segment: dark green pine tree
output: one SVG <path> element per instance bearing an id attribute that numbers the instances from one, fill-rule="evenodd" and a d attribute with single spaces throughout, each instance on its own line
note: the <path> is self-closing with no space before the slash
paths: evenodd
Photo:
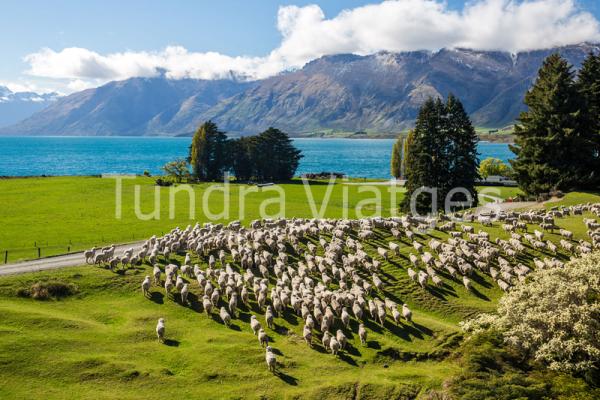
<path id="1" fill-rule="evenodd" d="M 525 96 L 525 103 L 528 107 L 528 111 L 521 113 L 518 122 L 515 126 L 515 145 L 510 147 L 517 157 L 511 161 L 519 185 L 526 194 L 537 194 L 550 191 L 554 189 L 569 190 L 581 186 L 590 180 L 589 159 L 592 149 L 579 128 L 579 105 L 571 66 L 559 54 L 553 54 L 546 59 L 539 71 L 537 80 Z"/>
<path id="2" fill-rule="evenodd" d="M 226 134 L 218 129 L 217 125 L 210 121 L 207 121 L 200 126 L 193 137 L 190 149 L 190 154 L 188 159 L 192 167 L 194 178 L 201 181 L 211 181 L 222 180 L 226 171 L 230 168 L 230 161 L 231 163 L 229 144 Z"/>
<path id="3" fill-rule="evenodd" d="M 473 201 L 472 206 L 477 205 L 478 201 L 477 194 L 475 187 L 476 180 L 479 179 L 479 163 L 477 149 L 478 138 L 475 130 L 460 100 L 451 94 L 449 94 L 446 104 L 446 122 L 445 135 L 450 139 L 448 157 L 450 166 L 449 173 L 450 190 L 454 188 L 464 188 L 470 193 Z M 453 201 L 467 201 L 465 194 L 457 194 L 450 199 Z"/>
<path id="4" fill-rule="evenodd" d="M 397 179 L 401 177 L 401 162 L 402 141 L 402 137 L 398 137 L 397 141 L 393 143 L 390 165 L 390 172 L 393 177 Z"/>
<path id="5" fill-rule="evenodd" d="M 410 203 L 415 191 L 422 187 L 438 189 L 437 208 L 443 207 L 443 196 L 448 184 L 443 180 L 447 179 L 448 164 L 446 139 L 442 133 L 445 106 L 439 98 L 435 100 L 430 98 L 422 106 L 419 111 L 408 154 L 406 156 L 406 186 L 407 192 L 401 204 L 401 208 L 406 211 L 410 211 Z M 421 213 L 431 211 L 432 197 L 429 193 L 423 193 L 415 198 L 416 210 Z"/>
<path id="6" fill-rule="evenodd" d="M 257 136 L 245 136 L 230 142 L 230 146 L 232 158 L 231 167 L 232 167 L 232 171 L 237 180 L 242 181 L 250 181 L 255 175 L 255 166 L 253 161 L 256 153 L 255 149 L 257 140 Z"/>
<path id="7" fill-rule="evenodd" d="M 295 148 L 292 141 L 287 134 L 275 128 L 271 127 L 257 136 L 255 145 L 251 157 L 254 162 L 255 172 L 256 178 L 262 181 L 284 181 L 292 179 L 298 167 L 300 159 L 302 158 L 301 151 Z"/>
<path id="8" fill-rule="evenodd" d="M 590 187 L 592 188 L 600 186 L 600 54 L 596 55 L 590 53 L 583 63 L 581 68 L 578 73 L 578 77 L 576 85 L 580 98 L 581 103 L 580 126 L 583 134 L 588 136 L 593 148 L 591 163 L 589 168 L 593 173 L 590 180 Z"/>

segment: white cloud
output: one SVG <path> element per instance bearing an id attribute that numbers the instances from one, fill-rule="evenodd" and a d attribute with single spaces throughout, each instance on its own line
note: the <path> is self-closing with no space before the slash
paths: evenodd
<path id="1" fill-rule="evenodd" d="M 135 76 L 156 76 L 162 69 L 170 79 L 191 78 L 211 79 L 226 78 L 235 75 L 250 79 L 266 78 L 287 69 L 301 67 L 309 61 L 324 55 L 343 53 L 368 54 L 380 51 L 437 50 L 441 48 L 463 47 L 482 50 L 504 50 L 514 52 L 591 41 L 600 41 L 600 24 L 591 14 L 580 9 L 575 0 L 477 0 L 470 2 L 460 11 L 450 10 L 442 0 L 392 0 L 344 11 L 328 20 L 318 5 L 280 7 L 278 14 L 277 27 L 283 37 L 280 45 L 264 57 L 230 56 L 212 52 L 190 52 L 181 46 L 171 46 L 160 51 L 144 52 L 131 51 L 102 55 L 88 49 L 72 47 L 57 51 L 46 48 L 24 57 L 30 68 L 25 72 L 30 76 L 55 80 L 63 85 L 64 91 L 69 92 Z"/>
<path id="2" fill-rule="evenodd" d="M 59 93 L 58 88 L 54 87 L 57 85 L 41 85 L 38 83 L 27 80 L 22 80 L 17 82 L 11 81 L 0 81 L 0 86 L 7 87 L 10 91 L 14 93 L 27 92 L 32 92 L 40 94 L 52 93 L 53 92 Z"/>

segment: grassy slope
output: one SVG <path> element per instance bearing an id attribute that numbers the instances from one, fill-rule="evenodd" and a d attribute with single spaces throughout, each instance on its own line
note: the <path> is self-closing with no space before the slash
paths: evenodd
<path id="1" fill-rule="evenodd" d="M 176 226 L 184 227 L 197 221 L 205 221 L 202 209 L 202 199 L 208 184 L 194 185 L 196 210 L 195 219 L 189 219 L 190 202 L 186 192 L 176 194 L 174 219 L 169 216 L 169 188 L 157 188 L 154 184 L 154 179 L 144 178 L 123 181 L 122 220 L 115 219 L 115 180 L 85 177 L 57 177 L 52 178 L 10 179 L 0 181 L 0 264 L 3 260 L 4 250 L 9 250 L 9 261 L 37 257 L 36 245 L 42 247 L 42 256 L 65 253 L 69 245 L 73 251 L 93 246 L 139 240 L 167 231 Z M 244 218 L 240 217 L 239 199 L 240 191 L 250 189 L 248 185 L 235 185 L 231 187 L 231 212 L 227 220 L 242 219 L 245 223 L 259 216 L 259 206 L 264 199 L 277 198 L 278 194 L 267 188 L 263 188 L 257 193 L 246 194 Z M 348 192 L 348 204 L 351 211 L 360 200 L 373 198 L 371 192 L 361 192 L 362 185 L 334 185 L 325 217 L 342 217 L 344 187 Z M 307 217 L 311 216 L 304 185 L 297 183 L 280 185 L 285 189 L 285 217 Z M 141 211 L 149 214 L 154 208 L 154 189 L 160 190 L 160 219 L 145 221 L 136 218 L 134 207 L 135 185 L 140 187 Z M 377 186 L 382 195 L 383 215 L 388 215 L 396 203 L 390 201 L 390 190 L 384 186 Z M 326 194 L 327 186 L 322 182 L 317 182 L 310 187 L 319 208 Z M 223 192 L 213 192 L 210 196 L 210 203 L 219 205 L 209 209 L 213 214 L 222 212 Z M 366 205 L 362 211 L 371 216 L 375 211 L 372 206 Z M 279 213 L 279 206 L 266 207 L 269 213 Z M 398 202 L 402 197 L 402 188 L 398 188 Z M 354 217 L 352 212 L 348 216 Z"/>
<path id="2" fill-rule="evenodd" d="M 64 398 L 65 389 L 72 398 L 159 398 L 166 392 L 172 398 L 234 398 L 267 396 L 273 398 L 302 396 L 315 398 L 332 397 L 344 398 L 376 396 L 390 398 L 389 390 L 417 393 L 429 387 L 439 387 L 447 377 L 459 371 L 460 367 L 453 358 L 437 358 L 451 343 L 458 330 L 457 322 L 476 312 L 492 310 L 501 293 L 484 275 L 474 279 L 475 294 L 467 292 L 459 282 L 444 277 L 446 285 L 441 289 L 422 290 L 406 278 L 407 256 L 411 249 L 405 242 L 401 255 L 384 264 L 382 275 L 387 285 L 384 295 L 411 306 L 416 324 L 396 326 L 387 321 L 385 328 L 369 323 L 369 347 L 360 346 L 353 321 L 352 349 L 338 360 L 317 347 L 310 351 L 300 338 L 303 325 L 294 315 L 276 319 L 277 330 L 268 332 L 279 355 L 281 373 L 274 376 L 267 372 L 262 351 L 249 327 L 249 311 L 244 311 L 230 329 L 198 312 L 198 307 L 187 308 L 163 297 L 161 288 L 152 287 L 152 301 L 142 297 L 138 286 L 150 267 L 139 267 L 123 275 L 92 267 L 71 268 L 60 271 L 5 278 L 0 279 L 0 374 L 0 398 L 15 398 L 42 395 L 46 398 Z M 15 290 L 47 277 L 76 283 L 82 293 L 66 300 L 41 302 L 15 297 Z M 171 346 L 157 344 L 154 335 L 156 319 L 165 317 Z M 435 359 L 420 361 L 394 361 L 388 355 L 392 352 L 407 352 Z M 559 225 L 572 227 L 578 238 L 582 237 L 584 229 L 580 216 L 559 221 Z M 390 238 L 380 235 L 366 247 L 370 251 Z M 506 235 L 496 226 L 489 229 L 493 237 Z M 528 262 L 535 252 L 520 261 Z M 434 231 L 435 237 L 444 238 L 443 234 Z M 197 293 L 196 284 L 191 284 L 192 291 Z"/>

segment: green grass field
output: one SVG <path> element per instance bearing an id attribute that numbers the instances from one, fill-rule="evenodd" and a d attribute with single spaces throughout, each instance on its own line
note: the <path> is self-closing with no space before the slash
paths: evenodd
<path id="1" fill-rule="evenodd" d="M 174 202 L 170 201 L 169 188 L 155 186 L 152 178 L 123 179 L 122 194 L 122 219 L 116 219 L 116 180 L 108 178 L 80 177 L 57 177 L 53 178 L 8 179 L 0 180 L 0 264 L 4 261 L 4 251 L 9 250 L 8 261 L 37 258 L 37 247 L 41 247 L 41 256 L 48 256 L 100 245 L 137 241 L 165 232 L 176 226 L 184 227 L 197 221 L 207 221 L 206 212 L 202 207 L 202 200 L 210 184 L 193 185 L 195 206 L 195 218 L 190 218 L 190 197 L 183 191 L 175 195 Z M 222 221 L 239 219 L 246 223 L 260 216 L 260 203 L 267 199 L 277 199 L 280 195 L 268 187 L 258 189 L 254 186 L 230 184 L 230 214 L 217 219 Z M 324 216 L 339 218 L 344 216 L 344 192 L 347 198 L 348 218 L 356 217 L 354 209 L 359 202 L 373 198 L 373 193 L 365 190 L 369 187 L 367 182 L 365 186 L 336 184 L 331 191 Z M 288 217 L 311 217 L 311 212 L 305 187 L 299 180 L 294 183 L 280 185 L 285 193 L 285 208 L 281 209 L 277 204 L 268 206 L 264 209 L 270 214 Z M 397 200 L 393 201 L 391 189 L 384 186 L 373 186 L 381 193 L 382 209 L 377 211 L 372 204 L 365 204 L 361 211 L 366 217 L 377 214 L 386 215 L 397 211 L 397 204 L 402 198 L 403 188 L 399 187 L 395 189 Z M 135 206 L 135 187 L 139 187 L 140 211 L 147 214 L 155 209 L 155 190 L 159 191 L 160 210 L 159 219 L 142 220 L 136 217 Z M 320 181 L 309 186 L 319 211 L 327 194 L 327 184 Z M 224 193 L 215 190 L 209 197 L 209 213 L 218 214 L 223 211 Z M 243 211 L 240 207 L 241 192 L 246 192 Z M 170 203 L 175 205 L 175 213 L 171 216 L 169 212 Z M 254 189 L 258 192 L 247 192 Z"/>
<path id="2" fill-rule="evenodd" d="M 169 188 L 157 188 L 154 184 L 154 179 L 141 177 L 123 180 L 122 193 L 122 219 L 115 218 L 116 208 L 116 180 L 108 178 L 82 177 L 56 177 L 52 178 L 0 179 L 0 263 L 4 262 L 5 253 L 8 249 L 8 262 L 37 258 L 39 246 L 42 257 L 84 249 L 94 246 L 143 240 L 155 234 L 159 235 L 177 226 L 184 227 L 197 221 L 206 221 L 202 207 L 202 199 L 209 184 L 192 185 L 195 195 L 195 218 L 190 218 L 190 196 L 184 192 L 176 194 L 174 202 L 170 203 Z M 403 196 L 404 189 L 400 187 L 394 188 L 396 200 L 388 186 L 369 186 L 369 180 L 363 185 L 349 184 L 335 184 L 327 202 L 323 203 L 327 193 L 327 182 L 319 181 L 311 185 L 310 189 L 319 211 L 322 204 L 326 204 L 324 216 L 338 218 L 344 216 L 344 193 L 347 193 L 348 218 L 356 217 L 355 208 L 361 201 L 367 201 L 375 196 L 367 188 L 373 188 L 381 192 L 382 208 L 378 210 L 371 204 L 363 204 L 362 213 L 367 216 L 376 215 L 388 216 L 398 211 L 397 206 Z M 266 199 L 275 199 L 280 195 L 267 187 L 245 195 L 244 209 L 240 211 L 240 191 L 250 191 L 252 186 L 232 184 L 230 196 L 230 214 L 222 221 L 240 219 L 246 223 L 258 217 L 260 203 Z M 306 190 L 299 180 L 294 183 L 280 185 L 285 190 L 285 217 L 308 217 L 312 215 L 308 202 Z M 160 214 L 158 219 L 141 220 L 136 217 L 135 206 L 135 186 L 139 187 L 140 211 L 147 214 L 154 210 L 155 190 L 159 190 Z M 498 197 L 504 198 L 511 197 L 519 192 L 517 188 L 493 187 L 488 189 L 500 191 Z M 223 204 L 223 192 L 213 192 L 209 198 L 211 204 Z M 573 201 L 594 201 L 598 196 L 582 194 Z M 265 208 L 270 213 L 276 214 L 281 211 L 276 204 Z M 222 207 L 210 207 L 210 212 L 217 214 L 222 211 Z M 169 204 L 175 204 L 175 212 L 171 219 Z M 482 204 L 490 200 L 483 197 Z"/>
<path id="3" fill-rule="evenodd" d="M 163 288 L 153 287 L 151 299 L 143 297 L 139 288 L 143 277 L 152 271 L 149 265 L 138 266 L 123 273 L 90 266 L 0 278 L 0 398 L 94 399 L 215 398 L 423 398 L 429 389 L 442 388 L 449 379 L 463 370 L 457 348 L 461 341 L 458 322 L 481 312 L 493 311 L 502 293 L 487 275 L 479 274 L 473 277 L 474 290 L 468 293 L 460 281 L 444 275 L 444 287 L 423 289 L 407 277 L 408 254 L 414 251 L 404 239 L 400 255 L 383 264 L 381 276 L 386 285 L 383 293 L 376 294 L 409 305 L 413 311 L 415 324 L 394 325 L 389 317 L 384 327 L 371 322 L 366 324 L 369 336 L 367 346 L 361 346 L 357 336 L 357 321 L 351 321 L 350 349 L 337 358 L 325 352 L 316 338 L 311 350 L 302 339 L 302 319 L 289 312 L 275 319 L 275 330 L 267 330 L 278 359 L 278 375 L 267 371 L 263 351 L 249 326 L 250 314 L 257 314 L 264 326 L 264 316 L 254 308 L 242 310 L 230 329 L 221 324 L 216 314 L 210 318 L 201 312 L 197 299 L 198 286 L 191 282 L 192 306 L 186 307 L 165 297 Z M 0 240 L 10 246 L 26 246 L 31 239 L 63 244 L 68 238 L 84 247 L 105 236 L 103 242 L 132 240 L 140 239 L 190 223 L 186 206 L 171 219 L 138 221 L 133 210 L 134 184 L 140 184 L 144 209 L 150 208 L 154 187 L 151 180 L 139 178 L 125 183 L 122 221 L 114 219 L 114 181 L 100 178 L 53 178 L 0 180 L 3 225 Z M 63 299 L 41 301 L 17 296 L 20 290 L 30 288 L 33 282 L 55 280 L 76 285 L 79 293 Z M 287 217 L 308 215 L 305 192 L 301 184 L 284 185 Z M 337 185 L 332 193 L 327 216 L 343 216 L 343 185 Z M 573 231 L 577 239 L 584 237 L 585 229 L 581 217 L 572 216 L 558 221 L 559 225 Z M 595 194 L 572 193 L 550 206 L 600 200 Z M 246 222 L 258 216 L 258 204 L 270 194 L 264 190 L 249 199 Z M 154 330 L 158 317 L 166 319 L 168 341 L 165 345 L 157 343 Z M 391 238 L 383 231 L 377 231 L 376 238 L 364 244 L 371 255 L 377 246 L 385 245 Z M 357 186 L 348 186 L 350 205 L 370 197 Z M 497 223 L 489 231 L 492 239 L 508 236 Z M 550 256 L 530 250 L 519 261 L 530 264 L 532 257 Z M 326 185 L 312 185 L 317 200 L 324 198 Z M 447 235 L 434 230 L 430 235 L 445 240 Z M 547 233 L 547 238 L 558 243 L 558 235 Z M 200 184 L 196 196 L 200 198 L 206 186 Z M 167 192 L 160 192 L 161 201 L 169 200 Z M 168 204 L 162 204 L 160 212 L 168 214 Z M 431 237 L 424 235 L 417 239 L 425 244 Z M 231 190 L 238 195 L 242 187 L 234 185 Z M 382 213 L 389 214 L 394 206 L 388 206 Z M 196 259 L 191 262 L 205 264 L 205 260 Z"/>

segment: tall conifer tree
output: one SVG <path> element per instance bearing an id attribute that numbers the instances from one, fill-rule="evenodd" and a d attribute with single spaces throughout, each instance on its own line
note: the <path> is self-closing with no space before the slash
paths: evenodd
<path id="1" fill-rule="evenodd" d="M 449 158 L 450 188 L 465 188 L 471 195 L 472 205 L 476 205 L 478 201 L 475 185 L 476 181 L 479 177 L 479 163 L 477 151 L 477 146 L 478 138 L 475 130 L 461 102 L 454 96 L 451 93 L 447 99 L 446 108 L 447 115 L 446 120 L 446 134 L 450 140 Z M 457 193 L 451 200 L 454 201 L 466 201 L 467 199 L 464 194 Z"/>
<path id="2" fill-rule="evenodd" d="M 192 167 L 194 178 L 201 181 L 213 181 L 223 179 L 225 172 L 229 169 L 231 160 L 229 144 L 226 134 L 218 129 L 217 125 L 210 121 L 207 121 L 200 126 L 193 137 L 190 149 L 189 161 Z"/>
<path id="3" fill-rule="evenodd" d="M 578 73 L 577 87 L 581 103 L 580 127 L 584 135 L 588 136 L 593 148 L 589 169 L 593 172 L 589 184 L 589 188 L 598 188 L 600 185 L 600 54 L 597 55 L 590 53 L 583 63 L 581 68 Z"/>
<path id="4" fill-rule="evenodd" d="M 554 189 L 568 190 L 589 184 L 592 174 L 589 168 L 593 148 L 581 129 L 579 103 L 571 66 L 559 54 L 553 54 L 546 59 L 539 71 L 537 80 L 531 89 L 525 94 L 525 104 L 529 107 L 526 112 L 521 113 L 518 123 L 515 127 L 515 145 L 510 147 L 517 157 L 511 161 L 519 185 L 523 191 L 529 194 L 537 194 L 550 191 Z"/>
<path id="5" fill-rule="evenodd" d="M 402 147 L 401 149 L 402 143 L 402 138 L 403 137 L 399 136 L 396 141 L 393 145 L 392 149 L 390 171 L 392 176 L 398 180 L 401 176 L 401 161 L 402 163 L 401 155 Z"/>

